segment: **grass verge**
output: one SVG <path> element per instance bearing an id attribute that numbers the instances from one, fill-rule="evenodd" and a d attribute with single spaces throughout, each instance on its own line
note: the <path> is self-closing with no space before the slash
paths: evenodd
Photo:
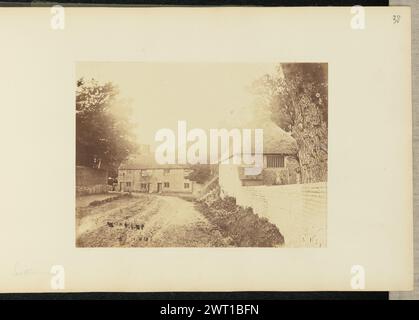
<path id="1" fill-rule="evenodd" d="M 204 202 L 197 202 L 196 207 L 205 217 L 219 229 L 222 235 L 228 239 L 229 245 L 237 247 L 278 247 L 284 245 L 284 238 L 277 226 L 269 222 L 267 218 L 261 217 L 254 213 L 252 208 L 244 208 L 236 204 L 235 198 L 231 197 L 226 197 L 223 199 L 220 198 L 214 201 L 209 205 Z"/>

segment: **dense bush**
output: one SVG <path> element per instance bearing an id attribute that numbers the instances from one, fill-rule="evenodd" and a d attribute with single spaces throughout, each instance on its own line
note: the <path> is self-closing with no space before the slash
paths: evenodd
<path id="1" fill-rule="evenodd" d="M 218 227 L 222 235 L 229 238 L 231 246 L 244 247 L 273 247 L 283 245 L 284 239 L 278 228 L 266 219 L 254 214 L 252 208 L 244 208 L 236 204 L 235 198 L 231 197 L 226 197 L 223 199 L 220 198 L 213 202 L 210 206 L 202 202 L 197 204 L 198 209 L 203 213 L 208 220 Z"/>

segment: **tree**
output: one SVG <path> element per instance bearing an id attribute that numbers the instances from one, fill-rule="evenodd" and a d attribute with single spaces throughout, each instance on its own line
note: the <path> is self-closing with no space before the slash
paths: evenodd
<path id="1" fill-rule="evenodd" d="M 262 99 L 263 105 L 268 107 L 271 113 L 271 118 L 279 127 L 288 132 L 296 139 L 299 151 L 298 155 L 303 183 L 327 181 L 328 137 L 328 85 L 327 64 L 315 63 L 285 63 L 279 65 L 275 73 L 271 75 L 267 75 L 255 82 L 254 87 L 255 91 Z"/>
<path id="2" fill-rule="evenodd" d="M 188 174 L 187 179 L 194 181 L 198 183 L 203 184 L 211 179 L 213 175 L 213 169 L 212 171 L 211 165 L 205 164 L 196 164 L 191 167 L 192 171 Z"/>
<path id="3" fill-rule="evenodd" d="M 100 84 L 93 79 L 89 81 L 82 79 L 77 80 L 76 99 L 76 164 L 96 168 L 102 168 L 108 170 L 111 176 L 115 176 L 119 165 L 129 154 L 135 150 L 136 146 L 132 132 L 133 125 L 129 120 L 128 114 L 129 108 L 120 101 L 117 101 L 118 91 L 117 87 L 111 83 Z"/>

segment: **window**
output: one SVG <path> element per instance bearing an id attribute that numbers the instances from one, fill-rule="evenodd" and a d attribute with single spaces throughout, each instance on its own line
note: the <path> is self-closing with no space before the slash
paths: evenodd
<path id="1" fill-rule="evenodd" d="M 147 188 L 147 184 L 145 183 L 141 183 L 141 189 L 146 189 Z"/>
<path id="2" fill-rule="evenodd" d="M 184 189 L 188 189 L 190 186 L 190 184 L 188 183 L 184 183 Z"/>
<path id="3" fill-rule="evenodd" d="M 128 187 L 131 187 L 131 182 L 126 182 L 126 186 Z"/>
<path id="4" fill-rule="evenodd" d="M 147 176 L 151 176 L 152 174 L 152 170 L 141 170 L 141 176 L 145 177 Z"/>
<path id="5" fill-rule="evenodd" d="M 164 182 L 164 186 L 165 188 L 169 188 L 170 186 L 169 182 Z"/>
<path id="6" fill-rule="evenodd" d="M 284 159 L 283 155 L 267 155 L 267 168 L 277 168 L 284 167 Z"/>

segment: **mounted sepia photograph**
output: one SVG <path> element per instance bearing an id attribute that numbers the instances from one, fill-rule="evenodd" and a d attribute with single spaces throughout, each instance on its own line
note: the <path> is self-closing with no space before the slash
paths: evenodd
<path id="1" fill-rule="evenodd" d="M 408 291 L 414 287 L 414 258 L 412 116 L 411 9 L 403 6 L 373 7 L 83 7 L 42 5 L 38 8 L 0 8 L 0 32 L 6 29 L 1 54 L 0 100 L 3 107 L 1 130 L 3 174 L 0 235 L 0 292 L 167 293 L 173 299 L 175 293 L 223 292 L 275 292 Z"/>
<path id="2" fill-rule="evenodd" d="M 296 248 L 327 247 L 328 105 L 328 63 L 156 63 L 134 62 L 81 62 L 76 64 L 76 247 L 275 247 Z"/>

